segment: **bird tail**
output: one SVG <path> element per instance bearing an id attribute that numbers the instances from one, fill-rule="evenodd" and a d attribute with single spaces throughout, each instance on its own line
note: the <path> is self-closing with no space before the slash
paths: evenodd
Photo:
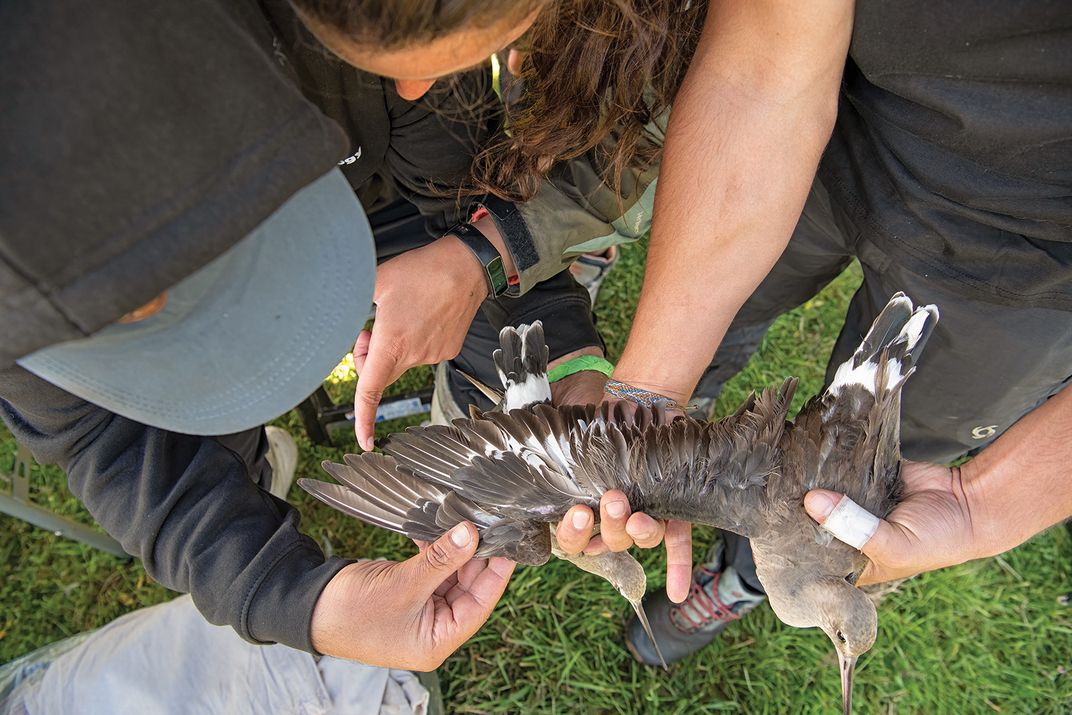
<path id="1" fill-rule="evenodd" d="M 874 396 L 896 390 L 912 372 L 939 317 L 938 309 L 933 304 L 914 308 L 912 300 L 899 291 L 890 300 L 875 320 L 866 336 L 851 358 L 839 366 L 827 391 L 828 394 L 835 395 L 848 386 L 859 385 Z"/>
<path id="2" fill-rule="evenodd" d="M 500 347 L 492 354 L 505 391 L 503 407 L 504 411 L 528 407 L 536 403 L 549 402 L 551 397 L 550 387 L 547 378 L 549 352 L 545 341 L 542 323 L 538 320 L 530 325 L 503 328 L 499 335 Z"/>

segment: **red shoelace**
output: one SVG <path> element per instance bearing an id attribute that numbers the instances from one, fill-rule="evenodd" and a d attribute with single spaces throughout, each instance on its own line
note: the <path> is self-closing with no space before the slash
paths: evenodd
<path id="1" fill-rule="evenodd" d="M 738 619 L 741 617 L 732 611 L 732 607 L 720 601 L 717 595 L 721 574 L 702 567 L 700 572 L 711 577 L 710 586 L 711 594 L 694 576 L 688 598 L 682 603 L 671 610 L 670 620 L 678 629 L 688 633 L 693 632 L 713 622 L 725 622 Z M 683 618 L 685 623 L 680 622 Z"/>

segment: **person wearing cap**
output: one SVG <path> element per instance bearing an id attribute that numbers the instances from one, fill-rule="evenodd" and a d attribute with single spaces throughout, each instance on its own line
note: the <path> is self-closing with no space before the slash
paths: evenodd
<path id="1" fill-rule="evenodd" d="M 386 665 L 423 669 L 435 667 L 482 624 L 504 590 L 513 566 L 501 560 L 473 561 L 477 537 L 465 523 L 405 563 L 328 559 L 300 529 L 298 512 L 268 491 L 274 485 L 263 424 L 306 398 L 354 342 L 375 296 L 378 329 L 402 303 L 430 307 L 418 325 L 470 319 L 489 293 L 500 298 L 488 312 L 491 323 L 533 316 L 573 324 L 580 304 L 590 325 L 587 293 L 580 287 L 540 292 L 569 262 L 541 242 L 542 232 L 567 225 L 576 244 L 614 232 L 618 197 L 591 198 L 582 208 L 567 181 L 528 206 L 486 201 L 482 236 L 463 243 L 454 234 L 472 231 L 448 190 L 471 159 L 473 121 L 452 121 L 435 102 L 413 103 L 432 82 L 391 82 L 333 59 L 286 2 L 161 5 L 148 14 L 131 12 L 123 2 L 73 5 L 46 2 L 4 9 L 4 97 L 2 173 L 5 190 L 0 197 L 0 290 L 5 340 L 0 347 L 0 411 L 9 430 L 43 462 L 62 465 L 72 490 L 97 520 L 165 586 L 191 594 L 198 609 L 212 623 L 232 625 L 243 638 Z M 399 208 L 398 196 L 417 207 L 430 232 L 427 244 L 382 264 L 373 294 L 376 248 L 362 206 Z M 531 12 L 483 25 L 467 55 L 477 62 L 521 32 Z M 599 352 L 598 335 L 583 326 L 574 337 L 583 352 Z M 440 61 L 440 75 L 459 68 Z M 389 221 L 376 236 L 393 235 Z M 577 348 L 562 344 L 560 358 Z"/>

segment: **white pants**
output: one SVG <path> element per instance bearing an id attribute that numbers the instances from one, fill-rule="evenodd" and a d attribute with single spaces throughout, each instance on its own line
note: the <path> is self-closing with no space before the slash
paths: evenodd
<path id="1" fill-rule="evenodd" d="M 233 715 L 289 714 L 300 715 L 425 715 L 429 694 L 412 672 L 373 667 L 327 656 L 316 660 L 311 655 L 282 645 L 256 646 L 241 639 L 231 628 L 209 625 L 194 607 L 188 595 L 170 602 L 131 613 L 85 636 L 46 666 L 31 655 L 26 659 L 13 697 L 3 699 L 2 713 L 17 715 L 141 715 L 187 713 Z"/>

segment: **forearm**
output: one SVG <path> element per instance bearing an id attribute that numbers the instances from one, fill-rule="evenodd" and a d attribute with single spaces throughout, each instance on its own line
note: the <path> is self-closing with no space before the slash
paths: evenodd
<path id="1" fill-rule="evenodd" d="M 764 11 L 779 18 L 755 17 L 750 3 L 713 3 L 696 57 L 676 100 L 670 120 L 658 191 L 645 279 L 630 338 L 615 376 L 682 401 L 687 398 L 737 311 L 780 256 L 797 221 L 835 117 L 837 93 L 851 28 L 852 4 L 830 3 L 800 11 L 769 7 Z M 773 24 L 811 39 L 807 45 L 762 31 Z"/>
<path id="2" fill-rule="evenodd" d="M 1072 388 L 1067 387 L 1019 421 L 990 446 L 961 468 L 971 510 L 973 532 L 982 556 L 996 555 L 1015 547 L 1041 531 L 1072 516 Z"/>

